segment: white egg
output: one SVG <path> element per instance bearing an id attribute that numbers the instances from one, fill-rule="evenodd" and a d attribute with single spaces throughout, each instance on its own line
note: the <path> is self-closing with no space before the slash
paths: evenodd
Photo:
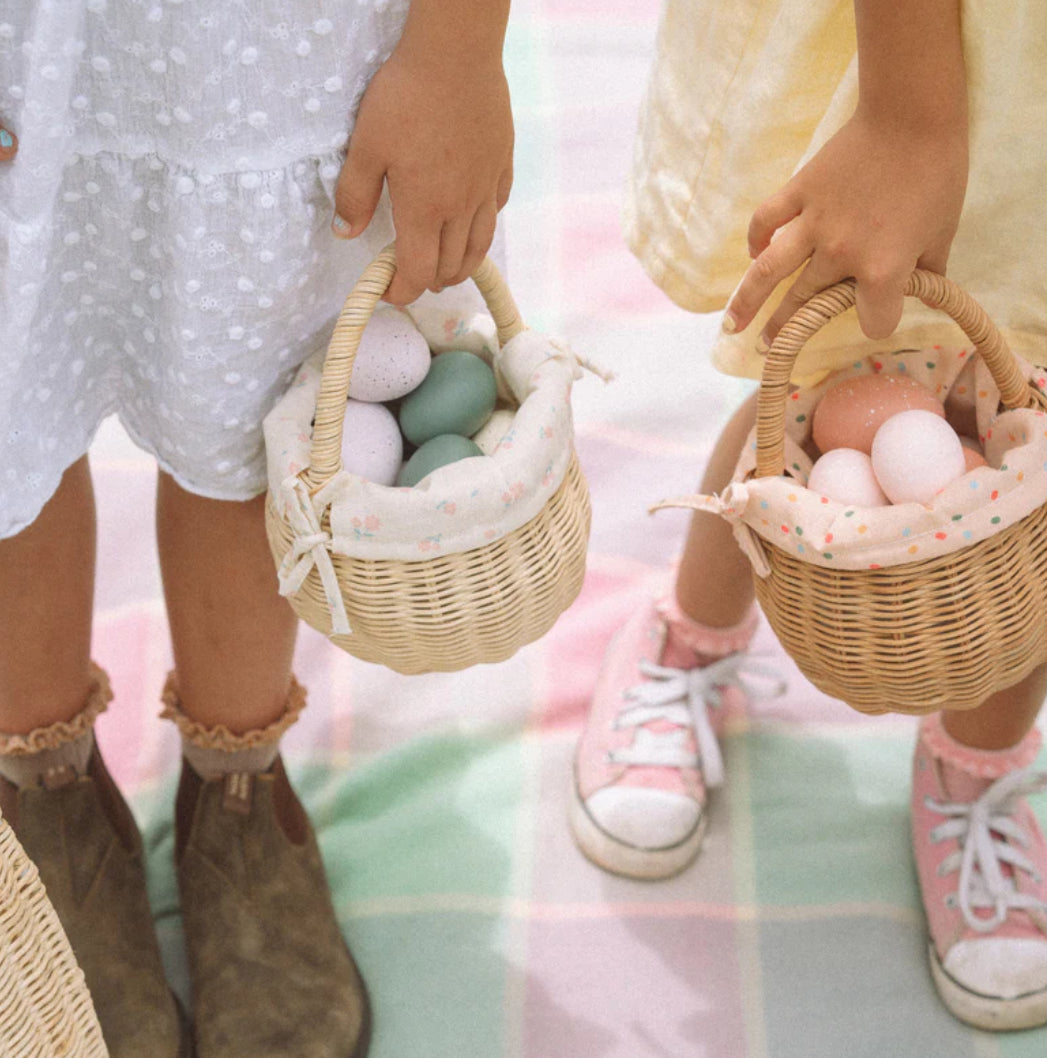
<path id="1" fill-rule="evenodd" d="M 485 455 L 491 456 L 497 449 L 501 441 L 513 426 L 515 416 L 513 412 L 507 409 L 498 409 L 493 413 L 488 421 L 477 433 L 472 436 L 472 440 L 478 445 Z"/>
<path id="2" fill-rule="evenodd" d="M 866 453 L 850 448 L 836 448 L 825 453 L 814 464 L 808 477 L 807 488 L 817 493 L 841 503 L 858 507 L 875 507 L 887 505 L 889 501 L 880 487 L 874 474 L 871 459 Z"/>
<path id="3" fill-rule="evenodd" d="M 370 402 L 379 402 L 393 400 L 410 392 L 420 384 L 428 372 L 431 362 L 431 355 L 427 342 L 406 312 L 391 306 L 378 306 L 365 327 L 353 365 L 348 395 L 353 399 Z"/>
<path id="4" fill-rule="evenodd" d="M 966 466 L 963 447 L 957 434 L 945 420 L 930 412 L 919 410 L 908 410 L 891 417 L 879 428 L 873 441 L 871 457 L 874 471 L 881 487 L 892 503 L 916 502 L 926 504 L 949 483 L 964 474 Z"/>
<path id="5" fill-rule="evenodd" d="M 395 416 L 382 404 L 348 400 L 346 410 L 341 451 L 344 468 L 357 476 L 382 485 L 394 484 L 402 462 L 403 442 Z"/>

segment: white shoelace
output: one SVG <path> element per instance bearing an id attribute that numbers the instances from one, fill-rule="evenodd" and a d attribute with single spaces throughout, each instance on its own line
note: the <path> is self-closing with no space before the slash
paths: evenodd
<path id="1" fill-rule="evenodd" d="M 996 781 L 975 801 L 968 803 L 939 803 L 928 797 L 924 801 L 928 808 L 947 817 L 947 821 L 933 828 L 930 833 L 931 842 L 956 839 L 961 847 L 944 859 L 939 869 L 943 875 L 959 870 L 958 904 L 965 920 L 971 928 L 987 934 L 1004 923 L 1010 909 L 1047 911 L 1047 904 L 1032 895 L 1017 891 L 1013 875 L 1020 871 L 1030 875 L 1036 883 L 1041 880 L 1036 868 L 1020 850 L 1029 846 L 1029 837 L 1011 814 L 1020 798 L 1047 787 L 1047 773 L 1021 768 Z M 977 909 L 993 909 L 993 917 L 978 917 L 973 911 Z M 1011 876 L 1004 873 L 1003 864 L 1012 869 Z"/>
<path id="2" fill-rule="evenodd" d="M 739 652 L 698 668 L 683 669 L 661 666 L 645 660 L 640 660 L 639 671 L 649 680 L 625 691 L 626 700 L 637 703 L 619 713 L 616 723 L 617 728 L 638 727 L 632 746 L 610 753 L 612 762 L 640 766 L 663 766 L 681 768 L 701 768 L 706 786 L 714 787 L 723 783 L 724 769 L 720 747 L 709 716 L 709 709 L 718 709 L 722 704 L 723 691 L 730 687 L 738 687 L 751 698 L 781 694 L 785 683 L 768 667 L 760 664 L 747 654 Z M 659 719 L 674 725 L 674 729 L 662 732 L 651 731 L 644 726 Z M 694 731 L 697 753 L 687 750 L 688 729 Z M 772 690 L 756 685 L 755 679 L 772 681 Z"/>

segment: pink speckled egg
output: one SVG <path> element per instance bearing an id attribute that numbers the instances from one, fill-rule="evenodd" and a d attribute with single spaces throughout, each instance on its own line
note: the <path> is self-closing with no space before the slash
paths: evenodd
<path id="1" fill-rule="evenodd" d="M 432 359 L 427 342 L 408 314 L 403 310 L 384 305 L 377 308 L 364 329 L 353 365 L 348 394 L 352 399 L 374 403 L 394 400 L 416 389 L 428 374 Z"/>
<path id="2" fill-rule="evenodd" d="M 812 434 L 816 447 L 823 453 L 839 448 L 850 448 L 870 454 L 874 436 L 881 425 L 892 416 L 906 410 L 921 409 L 945 418 L 943 403 L 921 384 L 903 375 L 871 374 L 844 379 L 828 389 L 815 408 L 812 425 Z"/>
<path id="3" fill-rule="evenodd" d="M 814 464 L 809 475 L 807 485 L 808 489 L 844 504 L 860 507 L 875 507 L 887 505 L 888 500 L 876 479 L 870 457 L 865 453 L 854 449 L 836 448 L 822 455 Z"/>
<path id="4" fill-rule="evenodd" d="M 892 503 L 916 502 L 926 504 L 949 483 L 965 473 L 964 449 L 957 434 L 942 417 L 931 411 L 915 409 L 898 413 L 884 422 L 874 437 L 871 456 L 873 470 L 882 489 Z"/>

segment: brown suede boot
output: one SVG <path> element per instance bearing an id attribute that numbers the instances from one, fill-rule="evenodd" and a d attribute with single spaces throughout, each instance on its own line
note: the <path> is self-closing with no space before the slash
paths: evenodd
<path id="1" fill-rule="evenodd" d="M 176 853 L 199 1058 L 364 1058 L 370 1040 L 370 1010 L 365 988 L 339 929 L 313 830 L 278 757 L 270 770 L 260 773 L 234 772 L 206 782 L 184 761 L 176 808 Z"/>
<path id="2" fill-rule="evenodd" d="M 147 895 L 141 837 L 132 816 L 95 747 L 86 774 L 78 776 L 71 768 L 48 776 L 46 785 L 19 788 L 0 777 L 0 810 L 36 867 L 84 974 L 111 1058 L 188 1058 L 193 1053 L 187 1021 L 167 985 Z"/>

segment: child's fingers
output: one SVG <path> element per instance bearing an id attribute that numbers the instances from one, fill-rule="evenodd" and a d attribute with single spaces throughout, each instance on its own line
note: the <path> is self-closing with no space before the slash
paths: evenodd
<path id="1" fill-rule="evenodd" d="M 436 278 L 436 286 L 441 287 L 452 285 L 456 282 L 456 277 L 461 273 L 473 214 L 457 215 L 444 224 L 440 236 L 440 247 Z"/>
<path id="2" fill-rule="evenodd" d="M 798 198 L 786 187 L 762 203 L 754 212 L 750 221 L 747 238 L 750 258 L 755 259 L 768 248 L 775 232 L 796 218 L 801 213 L 801 204 Z"/>
<path id="3" fill-rule="evenodd" d="M 459 273 L 454 277 L 449 285 L 455 285 L 468 279 L 479 267 L 493 242 L 497 220 L 498 209 L 494 201 L 481 205 L 474 216 L 470 227 L 468 240 Z"/>
<path id="4" fill-rule="evenodd" d="M 18 144 L 17 137 L 5 127 L 0 126 L 0 162 L 10 161 L 16 155 L 18 148 Z"/>
<path id="5" fill-rule="evenodd" d="M 351 142 L 349 151 L 338 178 L 335 197 L 335 215 L 332 221 L 332 230 L 336 236 L 347 239 L 356 237 L 368 226 L 380 199 L 385 175 L 384 166 L 363 149 L 354 150 Z"/>
<path id="6" fill-rule="evenodd" d="M 825 263 L 816 251 L 807 265 L 790 287 L 775 310 L 768 319 L 760 336 L 763 346 L 768 348 L 782 327 L 795 313 L 801 307 L 817 293 L 836 282 L 840 277 L 833 268 Z"/>
<path id="7" fill-rule="evenodd" d="M 397 212 L 395 205 L 397 198 L 393 193 L 394 208 L 393 219 L 396 232 L 397 255 L 397 270 L 393 280 L 384 296 L 384 300 L 398 306 L 404 306 L 414 301 L 429 287 L 435 283 L 440 253 L 441 225 L 404 211 Z"/>
<path id="8" fill-rule="evenodd" d="M 512 158 L 511 154 L 508 163 L 499 180 L 496 198 L 496 211 L 500 211 L 507 203 L 509 199 L 514 177 Z"/>
<path id="9" fill-rule="evenodd" d="M 723 326 L 729 334 L 746 328 L 779 283 L 796 271 L 809 257 L 813 249 L 810 238 L 798 220 L 780 229 L 778 236 L 756 258 L 747 270 L 726 309 Z"/>
<path id="10" fill-rule="evenodd" d="M 858 277 L 855 290 L 857 315 L 862 332 L 870 339 L 880 339 L 889 337 L 897 327 L 903 311 L 904 291 L 911 269 L 905 269 L 882 277 L 870 278 Z"/>

